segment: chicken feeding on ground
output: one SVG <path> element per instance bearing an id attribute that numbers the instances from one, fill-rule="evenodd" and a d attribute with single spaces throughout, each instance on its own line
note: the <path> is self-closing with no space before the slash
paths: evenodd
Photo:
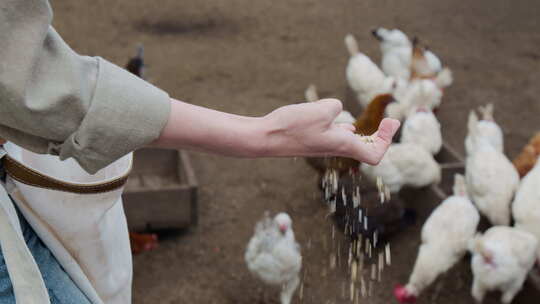
<path id="1" fill-rule="evenodd" d="M 401 143 L 412 143 L 423 147 L 435 156 L 439 152 L 442 146 L 442 137 L 440 124 L 433 112 L 426 108 L 420 107 L 413 110 L 408 116 L 403 125 L 401 133 Z"/>
<path id="2" fill-rule="evenodd" d="M 519 184 L 519 176 L 516 169 L 504 154 L 498 150 L 496 146 L 501 140 L 493 141 L 493 137 L 491 132 L 485 132 L 474 111 L 471 111 L 469 116 L 467 141 L 466 170 L 466 177 L 470 196 L 482 214 L 486 216 L 493 225 L 510 225 L 510 204 L 514 194 Z"/>
<path id="3" fill-rule="evenodd" d="M 376 184 L 370 182 L 363 179 L 361 175 L 343 175 L 338 182 L 338 188 L 336 192 L 336 206 L 334 214 L 336 220 L 341 229 L 353 240 L 358 238 L 359 234 L 366 238 L 370 238 L 374 247 L 383 246 L 393 235 L 402 231 L 408 226 L 414 223 L 417 214 L 414 210 L 406 208 L 404 202 L 396 195 L 386 196 L 384 192 L 380 192 Z M 378 240 L 376 245 L 373 239 L 375 232 Z M 381 200 L 381 195 L 384 195 L 382 203 Z"/>
<path id="4" fill-rule="evenodd" d="M 281 304 L 289 304 L 296 289 L 300 283 L 299 274 L 302 263 L 302 259 L 299 246 L 295 239 L 294 233 L 292 229 L 292 221 L 288 214 L 284 213 L 279 213 L 274 218 L 270 218 L 266 213 L 263 219 L 256 224 L 255 233 L 249 242 L 245 255 L 245 259 L 247 266 L 251 273 L 267 284 L 281 287 L 281 294 L 280 296 Z"/>
<path id="5" fill-rule="evenodd" d="M 361 171 L 372 181 L 376 181 L 377 177 L 381 177 L 384 184 L 387 185 L 391 193 L 396 193 L 400 191 L 402 187 L 407 186 L 417 188 L 423 187 L 432 184 L 438 184 L 441 180 L 441 169 L 431 153 L 422 147 L 416 144 L 406 143 L 397 143 L 391 145 L 383 158 L 378 165 L 374 166 L 366 164 L 361 164 Z"/>
<path id="6" fill-rule="evenodd" d="M 472 290 L 472 294 L 476 301 L 481 302 L 488 291 L 494 290 L 498 290 L 502 292 L 501 303 L 511 303 L 516 294 L 520 291 L 528 273 L 535 263 L 538 246 L 538 240 L 530 233 L 513 227 L 495 226 L 486 231 L 483 235 L 479 235 L 470 242 L 469 249 L 473 255 L 471 265 L 474 278 Z"/>
<path id="7" fill-rule="evenodd" d="M 383 28 L 377 28 L 371 32 L 375 38 L 380 41 L 380 46 L 382 54 L 382 59 L 381 66 L 382 70 L 386 75 L 401 79 L 405 81 L 409 81 L 411 73 L 410 69 L 412 56 L 412 44 L 408 37 L 401 31 L 397 29 L 390 30 Z"/>
<path id="8" fill-rule="evenodd" d="M 462 175 L 456 173 L 453 190 L 453 195 L 445 199 L 431 214 L 422 227 L 421 236 L 421 243 L 418 254 L 412 273 L 406 286 L 397 286 L 393 292 L 400 303 L 414 303 L 422 291 L 434 282 L 437 277 L 446 272 L 458 262 L 466 254 L 469 242 L 474 236 L 479 222 L 480 216 L 467 194 L 465 180 Z"/>
<path id="9" fill-rule="evenodd" d="M 352 122 L 355 127 L 355 133 L 363 135 L 371 135 L 377 131 L 380 123 L 384 119 L 385 108 L 395 100 L 391 94 L 383 94 L 375 97 L 364 111 L 354 120 Z M 338 171 L 340 175 L 345 172 L 348 172 L 350 169 L 357 170 L 359 162 L 353 159 L 340 157 L 330 157 L 326 158 L 312 157 L 308 157 L 306 160 L 308 164 L 318 171 L 321 176 L 325 173 L 327 169 L 333 169 Z M 309 86 L 306 92 L 306 99 L 311 102 L 319 99 L 314 86 Z M 336 119 L 334 123 L 351 123 L 349 115 L 351 113 L 343 111 Z"/>
<path id="10" fill-rule="evenodd" d="M 145 66 L 144 61 L 143 55 L 144 57 L 144 48 L 142 44 L 138 44 L 137 51 L 135 56 L 130 59 L 126 65 L 126 70 L 127 70 L 137 76 L 144 79 L 144 70 Z"/>
<path id="11" fill-rule="evenodd" d="M 537 163 L 531 171 L 523 178 L 517 191 L 512 206 L 512 214 L 515 221 L 515 227 L 533 234 L 540 243 L 540 164 Z M 537 253 L 537 261 L 539 267 L 540 265 L 540 247 Z"/>
<path id="12" fill-rule="evenodd" d="M 533 136 L 527 144 L 522 150 L 520 154 L 512 161 L 514 165 L 518 171 L 520 177 L 523 177 L 536 165 L 538 157 L 540 156 L 540 131 Z"/>
<path id="13" fill-rule="evenodd" d="M 362 107 L 366 108 L 376 95 L 391 93 L 399 85 L 404 86 L 404 81 L 399 82 L 393 77 L 386 76 L 374 62 L 366 55 L 359 51 L 358 44 L 353 35 L 349 34 L 345 38 L 345 44 L 350 54 L 350 58 L 346 70 L 346 76 L 349 86 L 356 94 L 358 100 Z"/>

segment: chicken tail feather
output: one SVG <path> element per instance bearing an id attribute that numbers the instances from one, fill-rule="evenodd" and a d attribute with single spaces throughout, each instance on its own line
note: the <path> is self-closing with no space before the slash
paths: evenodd
<path id="1" fill-rule="evenodd" d="M 351 34 L 347 34 L 345 37 L 345 44 L 348 50 L 350 55 L 353 56 L 359 53 L 359 49 L 357 41 L 353 35 Z"/>
<path id="2" fill-rule="evenodd" d="M 314 84 L 310 84 L 306 90 L 305 93 L 305 97 L 308 102 L 314 102 L 318 100 L 320 100 L 319 99 L 316 86 Z"/>

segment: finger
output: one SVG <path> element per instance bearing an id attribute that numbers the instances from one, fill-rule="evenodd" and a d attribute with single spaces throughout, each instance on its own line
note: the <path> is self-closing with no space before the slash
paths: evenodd
<path id="1" fill-rule="evenodd" d="M 6 143 L 6 142 L 7 141 L 2 138 L 0 138 L 0 145 L 2 145 Z"/>
<path id="2" fill-rule="evenodd" d="M 352 124 L 348 123 L 336 123 L 336 126 L 340 128 L 342 128 L 346 130 L 351 132 L 355 132 L 356 131 L 356 127 Z"/>
<path id="3" fill-rule="evenodd" d="M 397 120 L 389 118 L 386 118 L 382 120 L 376 133 L 379 138 L 386 142 L 391 142 L 393 137 L 399 128 L 401 123 Z"/>
<path id="4" fill-rule="evenodd" d="M 342 112 L 343 108 L 341 101 L 337 99 L 323 99 L 316 102 L 314 103 L 321 107 L 321 110 L 326 113 L 331 117 L 334 118 L 336 117 Z"/>

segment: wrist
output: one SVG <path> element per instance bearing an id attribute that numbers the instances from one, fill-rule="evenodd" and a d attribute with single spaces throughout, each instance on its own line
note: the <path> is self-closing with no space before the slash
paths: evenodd
<path id="1" fill-rule="evenodd" d="M 288 136 L 288 130 L 286 126 L 284 126 L 283 121 L 278 115 L 274 115 L 271 113 L 258 119 L 256 130 L 256 140 L 252 141 L 255 143 L 253 150 L 255 157 L 271 157 L 290 156 L 298 154 L 295 141 Z"/>
<path id="2" fill-rule="evenodd" d="M 250 145 L 248 149 L 252 157 L 266 157 L 274 155 L 273 151 L 275 150 L 271 142 L 271 135 L 273 132 L 275 123 L 266 114 L 266 116 L 255 118 L 253 118 L 253 125 L 251 135 Z"/>

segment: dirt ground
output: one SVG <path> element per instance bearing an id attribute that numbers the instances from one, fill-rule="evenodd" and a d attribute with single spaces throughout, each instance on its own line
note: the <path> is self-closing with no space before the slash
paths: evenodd
<path id="1" fill-rule="evenodd" d="M 137 43 L 144 42 L 149 80 L 179 99 L 196 104 L 239 114 L 262 115 L 280 106 L 301 101 L 307 84 L 316 83 L 321 96 L 345 97 L 346 85 L 344 71 L 348 56 L 343 43 L 344 34 L 351 32 L 359 39 L 360 49 L 378 61 L 380 57 L 377 43 L 368 33 L 376 26 L 397 27 L 426 41 L 454 72 L 455 84 L 446 91 L 440 115 L 445 140 L 462 152 L 468 109 L 489 102 L 495 103 L 495 117 L 504 130 L 507 156 L 514 157 L 532 133 L 539 129 L 540 97 L 540 2 L 535 0 L 511 1 L 501 0 L 453 1 L 405 0 L 291 0 L 287 1 L 213 0 L 128 0 L 52 1 L 55 14 L 54 24 L 67 42 L 79 53 L 101 56 L 121 65 L 131 56 Z M 303 248 L 305 276 L 303 300 L 295 296 L 294 303 L 348 303 L 348 275 L 345 267 L 328 271 L 329 239 L 332 224 L 325 216 L 327 211 L 320 202 L 315 172 L 300 159 L 234 159 L 191 152 L 200 186 L 200 224 L 187 232 L 166 236 L 157 250 L 134 257 L 134 303 L 278 303 L 276 291 L 267 288 L 250 276 L 243 261 L 243 254 L 256 222 L 265 211 L 285 211 L 292 215 L 296 235 Z M 420 226 L 436 201 L 427 201 L 419 192 L 418 201 L 412 202 L 420 215 L 416 226 L 405 231 L 392 241 L 392 265 L 383 272 L 382 282 L 373 284 L 372 296 L 362 299 L 361 303 L 393 303 L 392 287 L 406 280 L 415 260 Z M 457 267 L 440 279 L 420 297 L 419 303 L 473 303 L 470 293 L 471 279 L 469 261 L 465 258 Z M 527 286 L 513 303 L 537 303 L 540 293 Z M 492 295 L 484 303 L 498 303 L 497 295 Z M 263 291 L 267 291 L 268 301 L 263 301 Z M 342 260 L 347 257 L 342 249 Z"/>

